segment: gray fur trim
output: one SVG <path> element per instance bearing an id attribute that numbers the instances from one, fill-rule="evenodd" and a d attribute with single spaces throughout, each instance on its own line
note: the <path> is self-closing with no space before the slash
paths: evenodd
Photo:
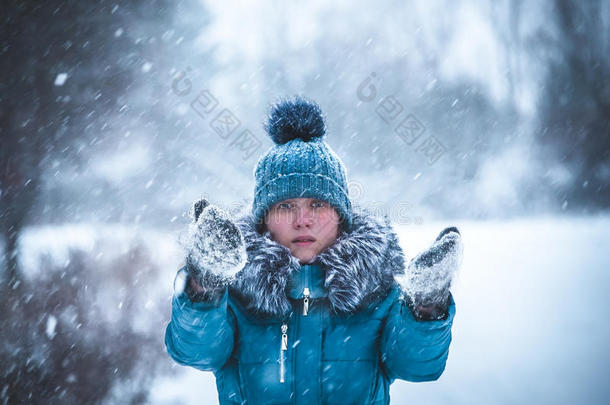
<path id="1" fill-rule="evenodd" d="M 387 218 L 379 219 L 369 214 L 362 215 L 354 214 L 353 224 L 354 230 L 348 234 L 344 234 L 328 249 L 320 253 L 318 257 L 326 271 L 326 277 L 325 284 L 328 289 L 331 306 L 336 313 L 346 313 L 353 312 L 369 301 L 379 296 L 385 295 L 394 283 L 394 275 L 404 273 L 404 254 L 396 236 Z"/>
<path id="2" fill-rule="evenodd" d="M 316 259 L 326 271 L 325 284 L 328 290 L 331 309 L 336 313 L 343 314 L 353 313 L 371 301 L 386 294 L 394 284 L 394 275 L 404 274 L 404 254 L 398 243 L 398 239 L 387 218 L 378 218 L 366 210 L 353 211 L 353 225 L 351 233 L 342 233 L 335 243 L 319 254 Z M 249 310 L 262 315 L 271 316 L 286 316 L 292 309 L 286 294 L 286 287 L 291 273 L 301 266 L 297 258 L 291 255 L 288 248 L 272 240 L 268 231 L 263 234 L 258 233 L 252 215 L 245 215 L 236 222 L 243 235 L 248 257 L 246 265 L 236 276 L 231 288 Z"/>

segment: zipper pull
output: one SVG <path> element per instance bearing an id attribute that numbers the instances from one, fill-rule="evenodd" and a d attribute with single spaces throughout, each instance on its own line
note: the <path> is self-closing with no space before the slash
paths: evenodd
<path id="1" fill-rule="evenodd" d="M 309 298 L 310 292 L 308 287 L 305 287 L 303 291 L 303 297 L 304 295 L 303 302 L 303 316 L 307 316 L 309 307 Z"/>
<path id="2" fill-rule="evenodd" d="M 286 351 L 287 349 L 287 331 L 288 327 L 287 324 L 283 324 L 281 327 L 282 336 L 281 349 L 282 351 Z"/>
<path id="3" fill-rule="evenodd" d="M 288 343 L 287 331 L 288 327 L 287 324 L 282 324 L 281 329 L 282 334 L 281 339 L 280 362 L 280 383 L 285 383 L 285 353 L 287 349 Z"/>

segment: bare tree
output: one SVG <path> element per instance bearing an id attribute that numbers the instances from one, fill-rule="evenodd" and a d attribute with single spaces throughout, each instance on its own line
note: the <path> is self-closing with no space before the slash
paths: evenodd
<path id="1" fill-rule="evenodd" d="M 541 141 L 554 149 L 560 161 L 564 163 L 575 176 L 568 189 L 561 190 L 564 196 L 569 196 L 577 207 L 606 208 L 610 206 L 610 189 L 607 184 L 610 177 L 610 103 L 610 85 L 607 80 L 610 75 L 610 49 L 607 38 L 608 26 L 607 11 L 603 13 L 604 4 L 597 0 L 582 2 L 566 0 L 556 0 L 554 4 L 554 19 L 557 31 L 556 40 L 551 43 L 547 78 L 541 103 L 541 129 L 538 136 Z"/>

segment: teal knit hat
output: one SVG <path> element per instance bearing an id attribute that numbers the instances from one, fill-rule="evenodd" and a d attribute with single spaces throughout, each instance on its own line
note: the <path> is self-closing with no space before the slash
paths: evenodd
<path id="1" fill-rule="evenodd" d="M 254 198 L 252 212 L 258 225 L 262 224 L 266 213 L 277 202 L 292 198 L 316 198 L 327 202 L 337 210 L 345 230 L 350 231 L 352 223 L 352 210 L 348 192 L 345 168 L 340 159 L 324 140 L 325 130 L 325 122 L 321 109 L 316 103 L 300 97 L 285 99 L 272 105 L 265 124 L 265 129 L 276 144 L 257 160 L 254 174 L 255 180 Z"/>

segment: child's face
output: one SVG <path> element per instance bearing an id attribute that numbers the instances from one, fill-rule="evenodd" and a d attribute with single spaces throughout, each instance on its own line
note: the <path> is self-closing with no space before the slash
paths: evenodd
<path id="1" fill-rule="evenodd" d="M 293 256 L 299 259 L 302 264 L 306 264 L 318 254 L 333 243 L 338 236 L 340 220 L 338 212 L 328 203 L 321 200 L 310 198 L 295 198 L 281 201 L 273 205 L 265 217 L 265 223 L 271 234 L 273 240 L 289 248 Z"/>

